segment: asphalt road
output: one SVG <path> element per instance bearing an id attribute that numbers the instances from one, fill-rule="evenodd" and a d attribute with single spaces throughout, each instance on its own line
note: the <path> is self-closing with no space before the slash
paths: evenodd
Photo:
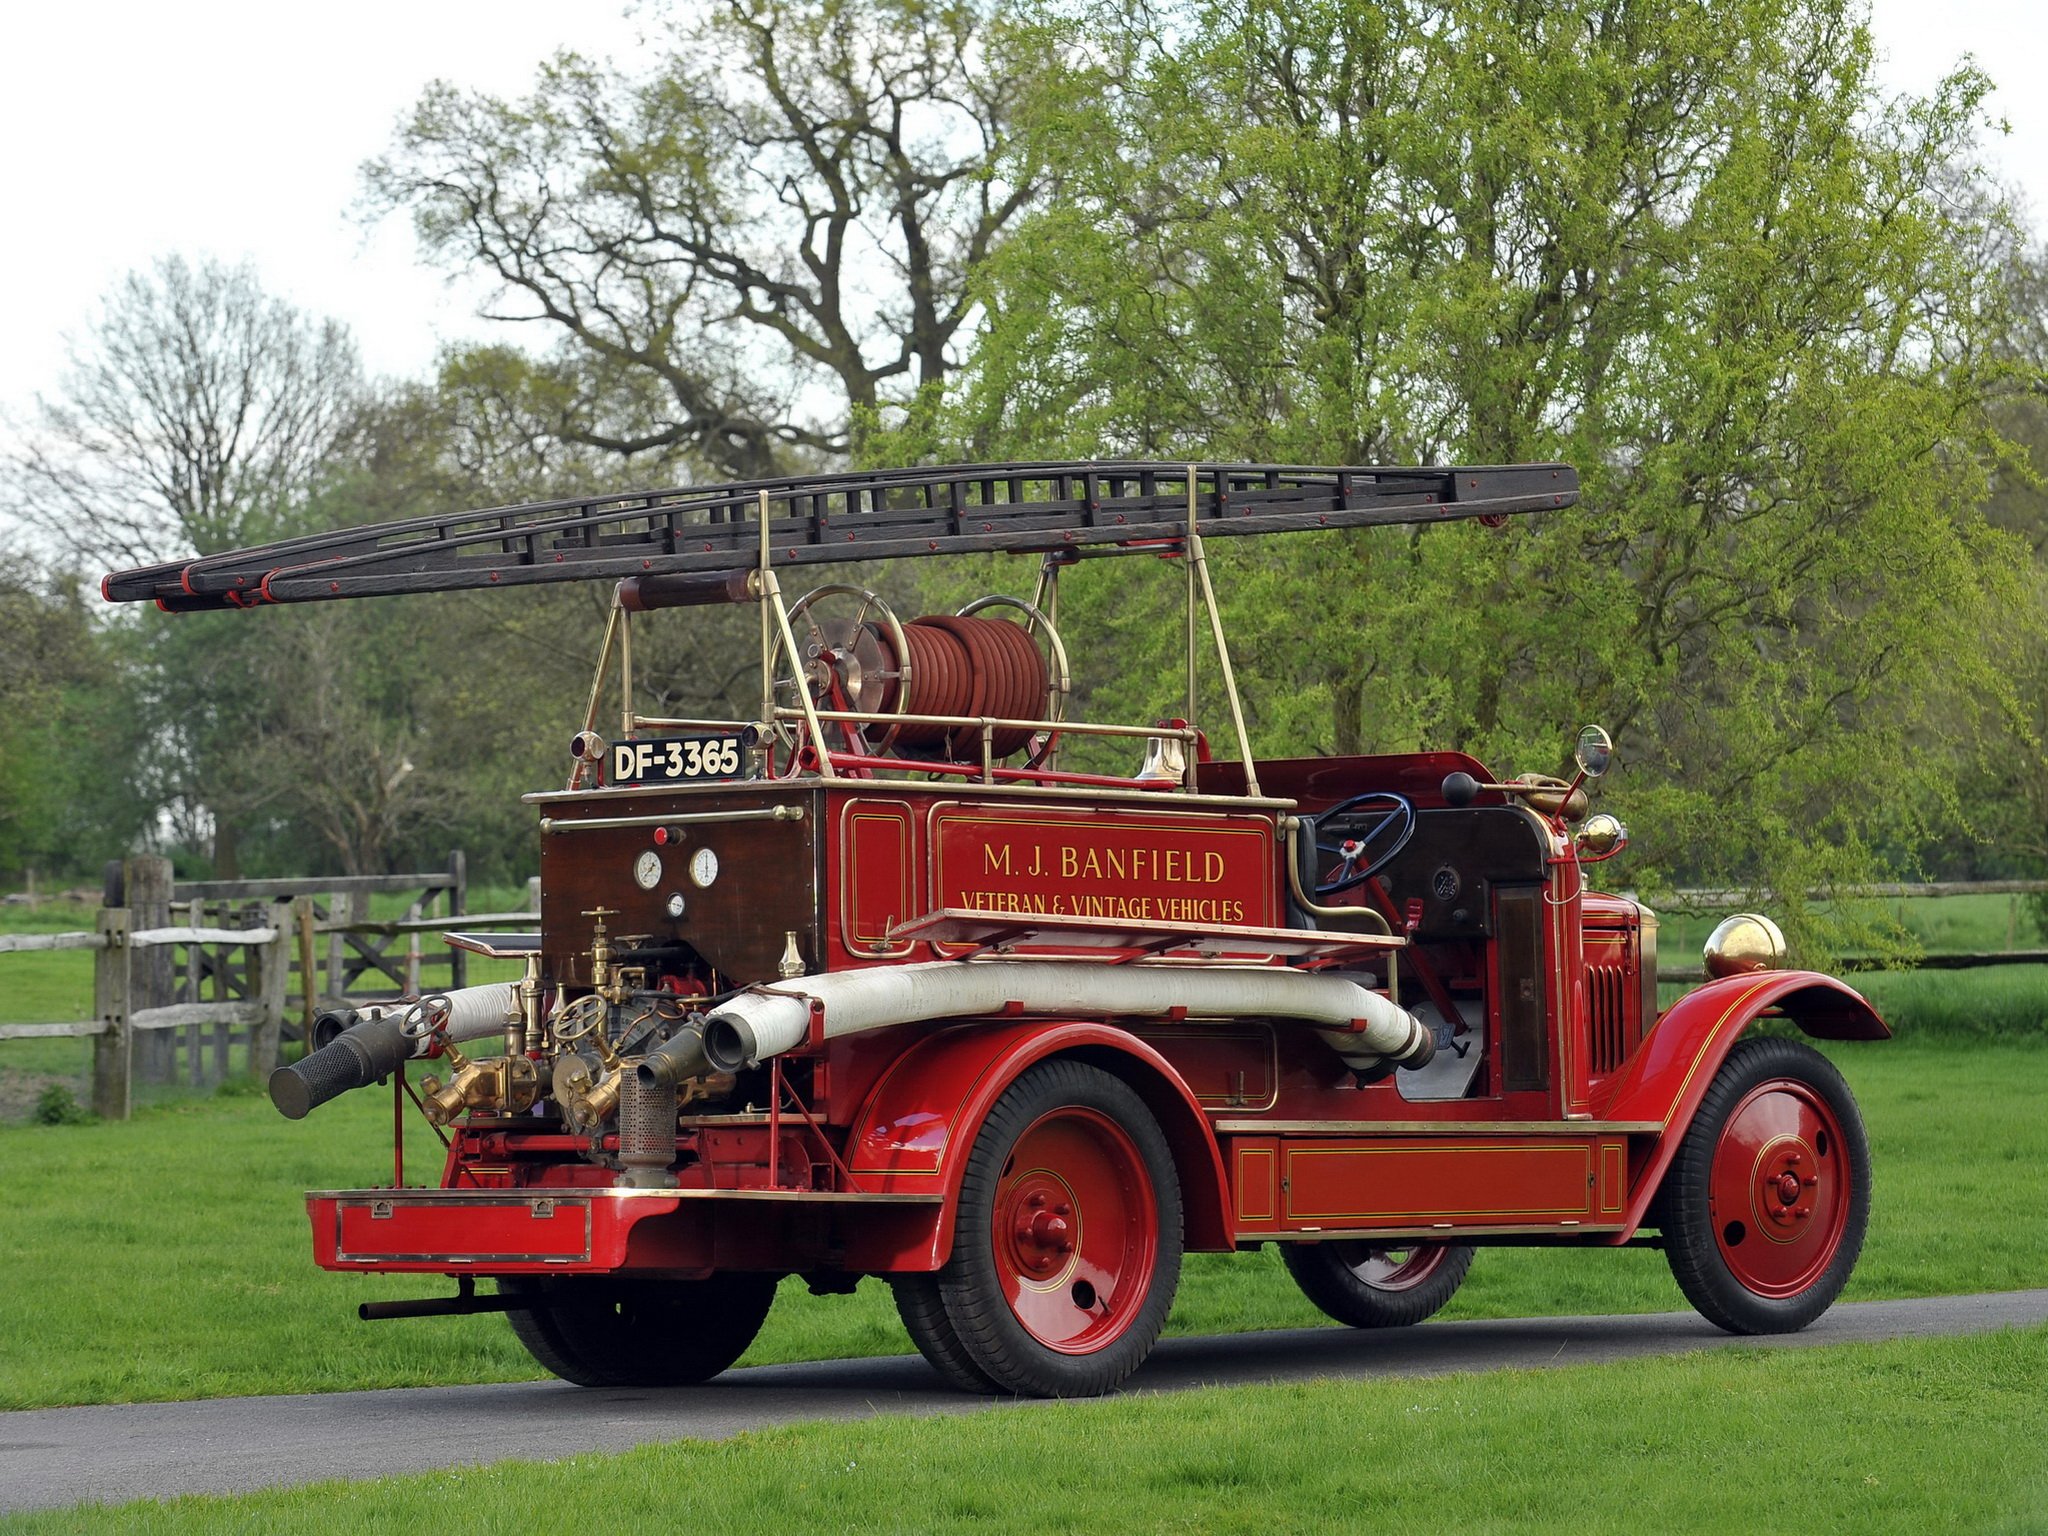
<path id="1" fill-rule="evenodd" d="M 997 1405 L 945 1389 L 920 1358 L 912 1356 L 743 1369 L 690 1389 L 590 1391 L 548 1382 L 47 1409 L 0 1414 L 0 1512 L 198 1492 L 235 1492 L 335 1478 L 376 1477 L 512 1458 L 541 1459 L 683 1439 L 719 1439 L 750 1429 L 803 1421 L 856 1419 L 882 1413 L 963 1413 Z M 1426 1376 L 1464 1371 L 1588 1364 L 1746 1344 L 1785 1348 L 1986 1331 L 2048 1322 L 2048 1289 L 2018 1292 L 1839 1305 L 1803 1334 L 1736 1340 L 1687 1313 L 1440 1323 L 1383 1332 L 1319 1329 L 1166 1340 L 1125 1390 L 1151 1392 L 1327 1377 Z"/>

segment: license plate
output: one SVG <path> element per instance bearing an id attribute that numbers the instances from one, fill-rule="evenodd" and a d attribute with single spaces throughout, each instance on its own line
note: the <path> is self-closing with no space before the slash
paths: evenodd
<path id="1" fill-rule="evenodd" d="M 736 779 L 742 776 L 744 755 L 739 737 L 710 735 L 618 741 L 610 746 L 608 782 L 617 785 L 695 782 Z"/>

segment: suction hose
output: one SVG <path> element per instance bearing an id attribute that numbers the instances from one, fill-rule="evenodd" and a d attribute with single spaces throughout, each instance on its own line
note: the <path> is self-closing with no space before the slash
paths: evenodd
<path id="1" fill-rule="evenodd" d="M 322 1016 L 319 1023 L 329 1025 L 354 1016 L 337 1036 L 299 1061 L 277 1068 L 268 1079 L 268 1092 L 279 1112 L 289 1119 L 302 1119 L 314 1108 L 350 1090 L 364 1087 L 390 1075 L 401 1063 L 422 1054 L 428 1042 L 406 1038 L 401 1027 L 409 1005 L 371 1005 L 359 1010 L 340 1010 Z M 491 984 L 442 994 L 452 1007 L 446 1033 L 448 1040 L 459 1043 L 500 1034 L 510 1018 L 519 1016 L 519 999 L 516 984 Z"/>

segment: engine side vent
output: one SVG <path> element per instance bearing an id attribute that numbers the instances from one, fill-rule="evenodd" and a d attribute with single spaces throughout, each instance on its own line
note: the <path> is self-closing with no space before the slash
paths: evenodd
<path id="1" fill-rule="evenodd" d="M 1591 1049 L 1591 1073 L 1596 1076 L 1614 1072 L 1623 1064 L 1629 1052 L 1628 1009 L 1629 976 L 1625 965 L 1618 963 L 1589 963 L 1586 971 Z"/>

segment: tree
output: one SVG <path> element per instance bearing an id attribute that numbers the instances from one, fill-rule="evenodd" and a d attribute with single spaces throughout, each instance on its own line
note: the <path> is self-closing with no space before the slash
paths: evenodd
<path id="1" fill-rule="evenodd" d="M 842 454 L 872 415 L 939 384 L 953 365 L 974 311 L 967 282 L 1038 184 L 1031 158 L 1010 144 L 1022 80 L 1014 36 L 979 0 L 706 0 L 670 26 L 671 47 L 655 69 L 634 76 L 563 54 L 542 72 L 532 96 L 515 103 L 437 83 L 420 100 L 388 155 L 365 168 L 373 207 L 410 210 L 425 250 L 452 269 L 482 268 L 501 284 L 493 317 L 553 331 L 563 343 L 512 391 L 559 437 L 628 457 L 685 453 L 734 478 L 773 474 L 793 453 Z"/>
<path id="2" fill-rule="evenodd" d="M 346 452 L 364 392 L 353 342 L 339 323 L 315 320 L 263 291 L 251 269 L 169 256 L 117 284 L 73 358 L 59 399 L 40 401 L 38 417 L 9 464 L 4 494 L 18 517 L 82 563 L 138 564 L 263 541 L 293 531 L 312 490 Z M 138 794 L 190 837 L 209 839 L 222 874 L 236 873 L 238 828 L 282 793 L 250 749 L 269 711 L 272 673 L 259 635 L 206 617 L 180 629 L 149 622 L 114 643 L 136 648 L 127 668 L 135 706 L 150 735 L 138 768 Z"/>
<path id="3" fill-rule="evenodd" d="M 2048 626 L 2034 625 L 2014 635 L 1984 636 L 1978 643 L 1997 652 L 2011 672 L 2010 697 L 1986 701 L 1951 696 L 1940 702 L 1948 712 L 1961 715 L 1956 728 L 1974 739 L 1978 747 L 1959 792 L 1963 825 L 1947 852 L 1949 866 L 1976 875 L 2004 876 L 2048 874 Z M 2022 367 L 2030 387 L 2013 391 L 1995 403 L 1998 428 L 2025 452 L 2025 460 L 2002 467 L 1984 509 L 1989 522 L 2023 540 L 2031 553 L 2032 613 L 2048 615 L 2048 483 L 2039 471 L 2048 464 L 2048 306 L 2048 251 L 2028 242 L 2019 231 L 2004 230 L 1978 256 L 2003 274 L 2020 322 L 2001 344 Z M 2048 919 L 2048 893 L 2034 898 L 2037 914 Z"/>
<path id="4" fill-rule="evenodd" d="M 361 389 L 355 348 L 344 326 L 313 320 L 262 291 L 252 269 L 171 256 L 125 278 L 109 295 L 83 344 L 75 345 L 60 397 L 39 402 L 38 417 L 11 461 L 7 497 L 16 516 L 80 558 L 138 565 L 187 552 L 205 553 L 269 537 L 338 447 Z"/>
<path id="5" fill-rule="evenodd" d="M 1986 408 L 2024 372 L 1995 343 L 2015 322 L 2002 274 L 1977 259 L 2009 217 L 1996 200 L 1954 203 L 1986 81 L 1964 70 L 1925 100 L 1883 102 L 1873 81 L 1868 33 L 1854 0 L 1742 0 L 1732 3 L 1236 1 L 1121 10 L 1117 27 L 1046 22 L 1069 59 L 1021 137 L 1068 194 L 1022 223 L 986 268 L 987 332 L 942 421 L 937 452 L 1124 453 L 1326 462 L 1573 461 L 1585 480 L 1581 508 L 1492 531 L 1468 527 L 1281 540 L 1215 550 L 1266 750 L 1465 746 L 1498 764 L 1553 770 L 1581 715 L 1615 728 L 1625 763 L 1610 794 L 1656 831 L 1632 855 L 1629 878 L 1656 882 L 1709 871 L 1786 891 L 1868 871 L 1877 848 L 1917 847 L 1953 792 L 1959 742 L 1920 706 L 1938 691 L 2009 698 L 2000 654 L 1968 643 L 2039 630 L 2024 597 L 2025 553 L 1978 513 L 1989 473 L 2010 455 Z M 1084 580 L 1067 612 L 1091 602 L 1123 625 L 1136 659 L 1159 626 L 1113 578 Z M 1134 663 L 1103 691 L 1135 698 L 1146 669 Z"/>
<path id="6" fill-rule="evenodd" d="M 139 742 L 126 709 L 116 655 L 92 623 L 77 581 L 43 569 L 20 550 L 8 549 L 0 560 L 0 871 L 11 873 L 30 867 L 76 873 L 98 870 L 106 844 L 88 839 L 135 834 L 149 814 L 126 792 Z"/>

